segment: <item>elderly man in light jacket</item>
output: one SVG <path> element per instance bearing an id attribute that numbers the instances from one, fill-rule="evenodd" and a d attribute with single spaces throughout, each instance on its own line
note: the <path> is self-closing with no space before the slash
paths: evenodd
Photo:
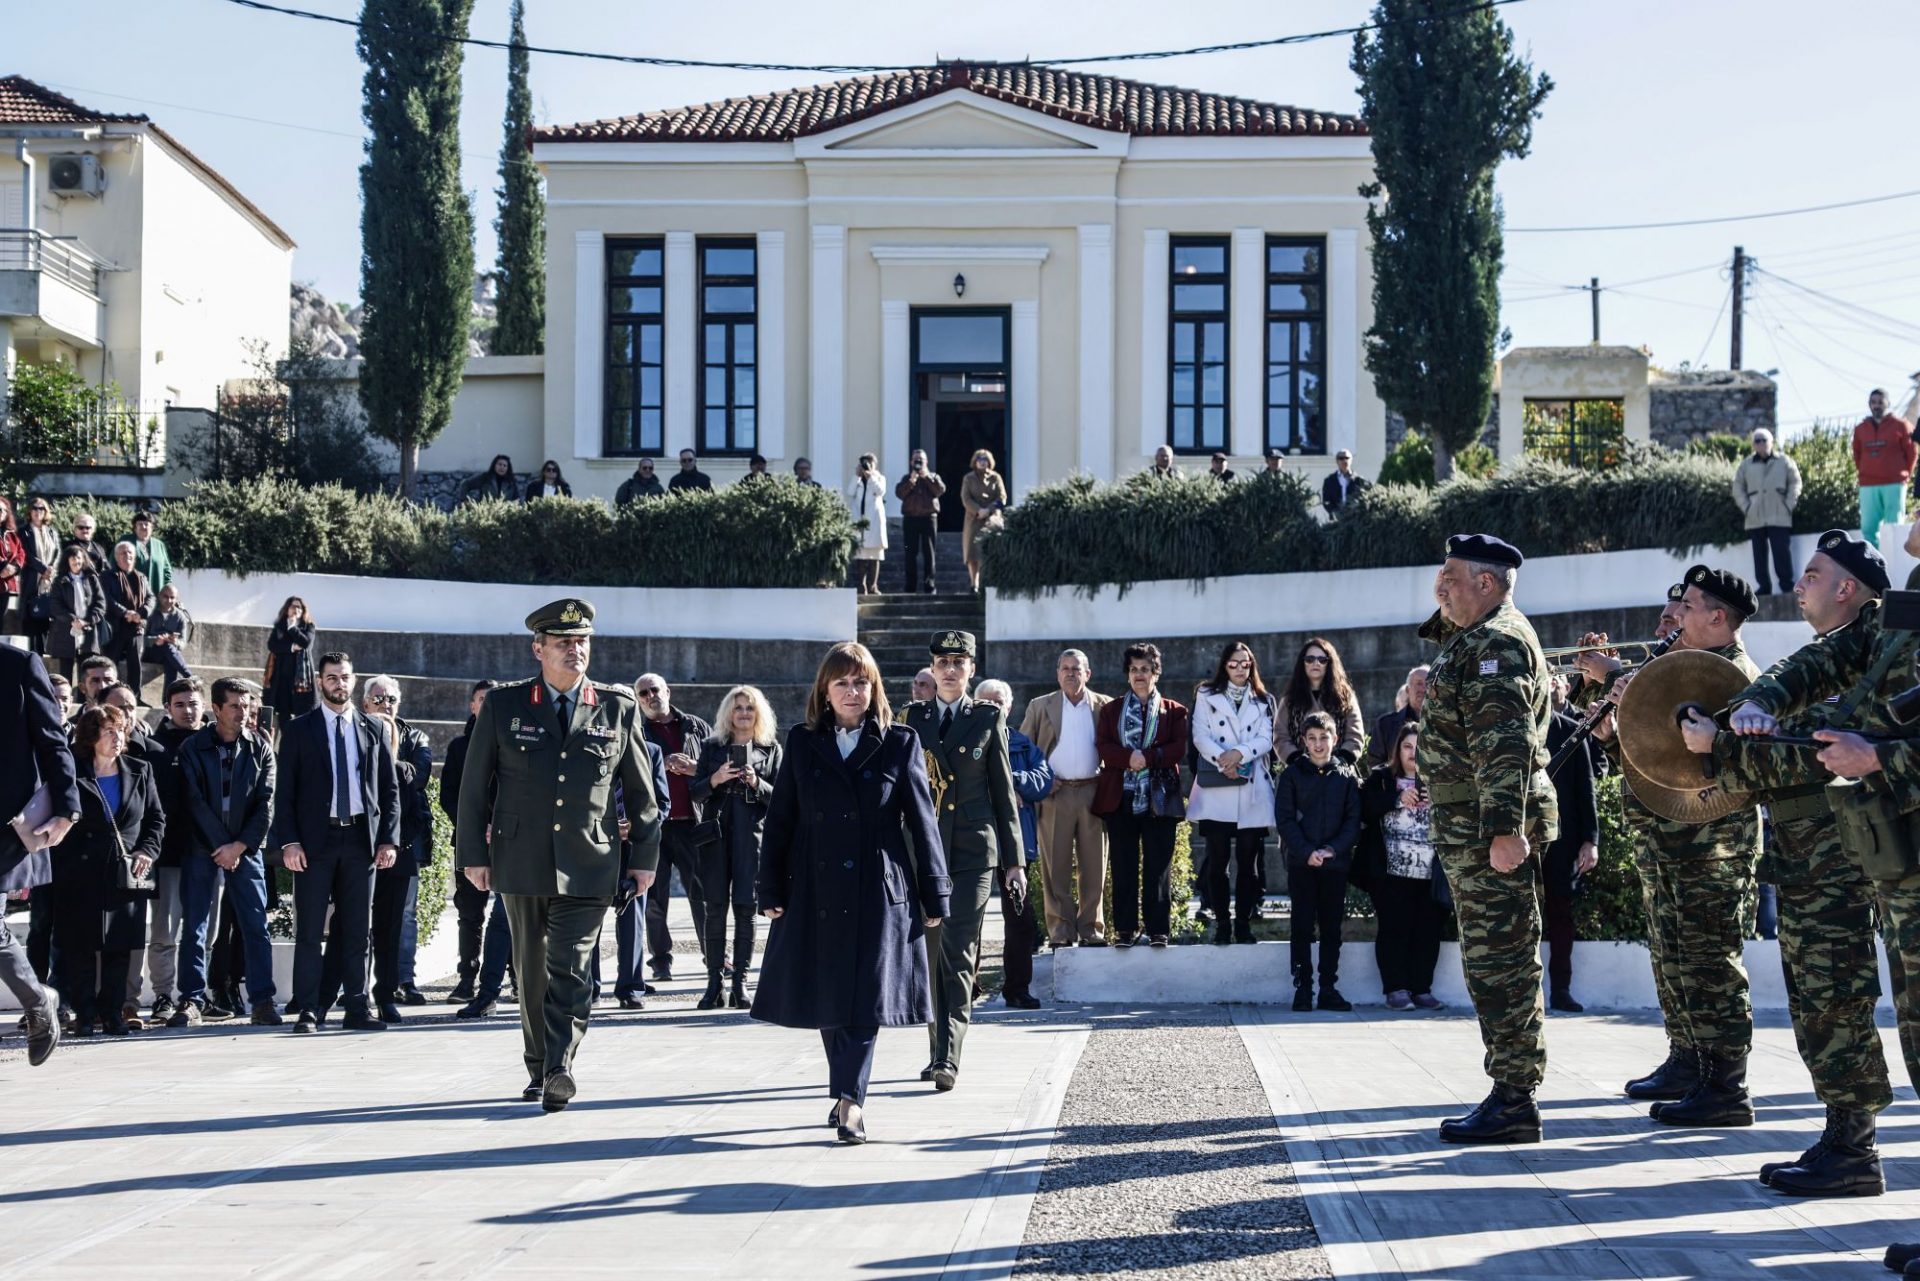
<path id="1" fill-rule="evenodd" d="M 1790 591 L 1795 578 L 1791 562 L 1790 541 L 1793 511 L 1801 495 L 1802 477 L 1796 462 L 1775 449 L 1772 433 L 1763 427 L 1752 433 L 1753 454 L 1737 466 L 1732 485 L 1733 498 L 1744 513 L 1745 528 L 1751 541 L 1754 562 L 1756 591 L 1764 596 L 1775 591 L 1769 576 L 1768 553 L 1771 548 L 1772 564 L 1777 574 L 1780 592 Z"/>

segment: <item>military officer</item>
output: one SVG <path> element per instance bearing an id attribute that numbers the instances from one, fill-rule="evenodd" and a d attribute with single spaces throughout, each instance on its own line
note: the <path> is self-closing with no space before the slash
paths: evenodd
<path id="1" fill-rule="evenodd" d="M 1479 1020 L 1492 1092 L 1470 1114 L 1441 1122 L 1440 1138 L 1461 1143 L 1538 1142 L 1542 1126 L 1534 1094 L 1546 1067 L 1540 953 L 1542 925 L 1537 890 L 1539 860 L 1558 831 L 1556 797 L 1545 767 L 1551 706 L 1551 674 L 1532 626 L 1511 600 L 1523 554 L 1499 538 L 1479 534 L 1452 536 L 1434 586 L 1438 610 L 1419 633 L 1441 644 L 1422 709 L 1418 766 L 1433 801 L 1430 831 L 1455 898 L 1468 988 Z"/>
<path id="2" fill-rule="evenodd" d="M 572 1060 L 587 1027 L 591 1003 L 590 967 L 604 917 L 626 878 L 643 894 L 653 879 L 659 851 L 659 807 L 635 698 L 627 687 L 588 681 L 594 609 L 587 601 L 566 597 L 527 616 L 539 677 L 495 688 L 481 706 L 470 734 L 456 825 L 458 865 L 476 889 L 501 893 L 512 932 L 528 1083 L 522 1097 L 554 1113 L 575 1097 Z M 616 786 L 632 829 L 623 844 L 615 802 Z"/>
<path id="3" fill-rule="evenodd" d="M 1743 739 L 1696 712 L 1682 728 L 1690 750 L 1713 757 L 1713 771 L 1722 790 L 1753 794 L 1768 804 L 1769 834 L 1758 875 L 1779 892 L 1779 936 L 1795 1040 L 1828 1116 L 1826 1129 L 1799 1160 L 1764 1164 L 1760 1182 L 1799 1195 L 1880 1195 L 1885 1187 L 1876 1146 L 1876 1116 L 1893 1098 L 1874 1011 L 1880 991 L 1874 935 L 1874 887 L 1841 839 L 1824 791 L 1831 777 L 1806 748 Z M 1834 529 L 1822 535 L 1793 590 L 1803 615 L 1820 636 L 1856 623 L 1862 609 L 1890 586 L 1881 555 L 1856 535 Z M 1832 726 L 1837 704 L 1820 701 L 1784 720 L 1787 733 L 1800 737 Z"/>
<path id="4" fill-rule="evenodd" d="M 969 631 L 950 630 L 935 634 L 930 644 L 934 697 L 908 705 L 903 721 L 920 735 L 953 889 L 948 917 L 927 931 L 932 1009 L 929 1027 L 931 1061 L 921 1076 L 943 1092 L 954 1088 L 971 1008 L 984 919 L 996 867 L 1003 872 L 1007 892 L 1024 898 L 1026 884 L 1004 713 L 995 704 L 973 700 L 967 692 L 975 671 L 976 639 Z"/>

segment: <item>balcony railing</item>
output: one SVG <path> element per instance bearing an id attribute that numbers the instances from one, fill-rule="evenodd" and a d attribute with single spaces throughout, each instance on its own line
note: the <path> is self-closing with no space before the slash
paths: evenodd
<path id="1" fill-rule="evenodd" d="M 99 468 L 157 470 L 165 467 L 167 438 L 167 407 L 163 404 L 148 406 L 120 403 L 89 407 L 76 421 L 51 428 L 0 414 L 0 447 L 28 466 L 55 470 Z"/>
<path id="2" fill-rule="evenodd" d="M 53 236 L 36 229 L 12 228 L 0 230 L 0 271 L 31 271 L 46 275 L 97 299 L 100 295 L 100 276 L 107 263 L 76 238 Z"/>

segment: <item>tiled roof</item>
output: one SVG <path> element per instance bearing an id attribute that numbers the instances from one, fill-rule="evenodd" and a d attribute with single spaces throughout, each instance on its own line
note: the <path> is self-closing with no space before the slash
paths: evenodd
<path id="1" fill-rule="evenodd" d="M 1367 128 L 1357 117 L 1028 64 L 949 62 L 932 67 L 831 82 L 773 93 L 611 119 L 537 128 L 535 142 L 780 142 L 820 133 L 958 88 L 1080 125 L 1138 136 L 1363 136 Z"/>
<path id="2" fill-rule="evenodd" d="M 118 114 L 96 111 L 22 76 L 0 76 L 0 125 L 117 124 L 146 126 L 193 168 L 229 195 L 275 236 L 293 248 L 293 239 L 235 186 L 147 116 L 140 113 Z"/>

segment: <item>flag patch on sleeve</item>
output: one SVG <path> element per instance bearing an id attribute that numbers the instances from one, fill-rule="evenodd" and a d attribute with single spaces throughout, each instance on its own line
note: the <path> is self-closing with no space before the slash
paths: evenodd
<path id="1" fill-rule="evenodd" d="M 1497 674 L 1498 668 L 1498 659 L 1485 659 L 1480 662 L 1479 667 L 1479 674 L 1485 676 Z"/>

